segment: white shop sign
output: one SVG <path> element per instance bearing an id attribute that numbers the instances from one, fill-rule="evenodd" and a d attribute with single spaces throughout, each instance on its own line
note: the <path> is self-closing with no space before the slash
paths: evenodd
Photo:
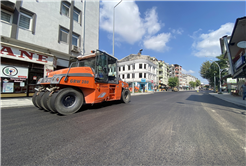
<path id="1" fill-rule="evenodd" d="M 24 79 L 28 78 L 28 68 L 22 67 L 18 67 L 10 65 L 5 65 L 1 64 L 1 73 L 0 71 L 1 77 L 17 78 L 26 78 Z"/>
<path id="2" fill-rule="evenodd" d="M 1 45 L 1 49 L 0 53 L 1 57 L 5 57 L 7 58 L 19 60 L 24 61 L 35 63 L 51 65 L 51 66 L 55 63 L 56 63 L 56 59 L 51 56 L 45 55 L 40 54 L 35 52 L 35 50 L 31 51 L 27 51 L 23 49 L 20 49 L 13 47 Z M 53 61 L 54 59 L 55 61 L 54 63 Z"/>

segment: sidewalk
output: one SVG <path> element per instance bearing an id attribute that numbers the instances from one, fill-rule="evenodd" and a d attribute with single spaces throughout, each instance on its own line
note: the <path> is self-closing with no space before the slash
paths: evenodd
<path id="1" fill-rule="evenodd" d="M 33 106 L 32 99 L 32 97 L 20 97 L 18 98 L 2 98 L 1 101 L 1 108 L 16 107 L 29 106 Z"/>
<path id="2" fill-rule="evenodd" d="M 219 93 L 208 93 L 211 95 L 215 97 L 219 98 L 228 102 L 233 103 L 237 105 L 239 105 L 245 107 L 246 107 L 246 100 L 243 100 L 241 96 L 234 96 L 229 93 L 217 94 Z"/>

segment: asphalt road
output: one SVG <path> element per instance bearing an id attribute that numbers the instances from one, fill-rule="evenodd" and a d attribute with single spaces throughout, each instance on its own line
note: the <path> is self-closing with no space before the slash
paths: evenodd
<path id="1" fill-rule="evenodd" d="M 16 166 L 25 165 L 95 165 L 246 165 L 246 118 L 245 109 L 216 98 L 203 91 L 201 92 L 171 92 L 157 93 L 149 95 L 133 96 L 132 101 L 128 104 L 113 102 L 84 107 L 81 111 L 73 115 L 67 116 L 61 116 L 40 110 L 34 107 L 28 107 L 1 109 L 1 150 L 1 165 L 12 165 Z"/>

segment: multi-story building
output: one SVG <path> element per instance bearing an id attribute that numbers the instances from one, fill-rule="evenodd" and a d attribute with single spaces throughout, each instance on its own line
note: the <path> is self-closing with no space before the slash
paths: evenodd
<path id="1" fill-rule="evenodd" d="M 158 61 L 159 71 L 159 85 L 162 85 L 167 86 L 168 82 L 168 76 L 169 74 L 168 69 L 168 67 L 169 69 L 168 64 L 167 65 L 164 61 L 160 60 Z"/>
<path id="2" fill-rule="evenodd" d="M 187 74 L 183 74 L 182 76 L 182 80 L 184 80 L 183 85 L 182 83 L 184 89 L 185 88 L 189 88 L 190 87 L 189 83 L 192 82 L 190 81 L 197 82 L 195 81 L 199 79 L 194 76 Z"/>
<path id="3" fill-rule="evenodd" d="M 17 0 L 9 0 L 7 1 L 1 1 L 1 20 L 0 24 L 1 30 L 1 90 L 1 97 L 22 96 L 28 96 L 33 94 L 34 90 L 35 84 L 39 78 L 47 76 L 50 71 L 63 68 L 68 67 L 70 58 L 73 58 L 79 55 L 84 55 L 88 53 L 93 49 L 99 49 L 99 0 L 70 0 L 58 1 L 36 0 L 23 1 Z"/>
<path id="4" fill-rule="evenodd" d="M 227 88 L 232 90 L 234 85 L 235 86 L 239 95 L 243 95 L 243 91 L 241 87 L 246 81 L 246 49 L 245 45 L 246 37 L 246 17 L 244 16 L 245 17 L 237 18 L 234 27 L 230 36 L 223 36 L 220 40 L 221 52 L 224 56 L 224 58 L 227 58 L 229 63 L 228 62 L 229 71 L 228 69 L 228 74 L 224 79 L 228 78 L 229 80 L 230 78 L 235 79 L 233 82 L 227 84 Z"/>
<path id="5" fill-rule="evenodd" d="M 133 87 L 133 85 L 137 86 L 141 90 L 146 89 L 144 90 L 153 91 L 155 84 L 156 86 L 158 81 L 156 77 L 156 72 L 157 64 L 153 63 L 156 62 L 154 58 L 147 55 L 133 54 L 131 54 L 120 60 L 119 61 L 118 65 L 119 77 L 124 81 L 128 83 L 130 87 Z"/>
<path id="6" fill-rule="evenodd" d="M 178 77 L 179 81 L 179 86 L 181 89 L 183 85 L 182 74 L 182 66 L 181 66 L 177 64 L 173 64 L 169 65 L 169 77 Z"/>

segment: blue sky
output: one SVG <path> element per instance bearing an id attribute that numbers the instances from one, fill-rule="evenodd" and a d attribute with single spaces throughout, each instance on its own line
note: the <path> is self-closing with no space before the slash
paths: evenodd
<path id="1" fill-rule="evenodd" d="M 236 19 L 246 15 L 246 1 L 143 1 L 123 0 L 115 9 L 115 55 L 119 60 L 130 54 L 137 54 L 140 49 L 143 49 L 142 54 L 155 57 L 159 60 L 163 60 L 167 63 L 172 64 L 178 64 L 182 66 L 184 70 L 183 72 L 193 75 L 206 84 L 208 81 L 201 78 L 199 72 L 201 64 L 205 61 L 211 59 L 215 60 L 216 56 L 220 55 L 220 51 L 219 38 L 225 35 L 231 35 Z M 99 49 L 100 49 L 112 54 L 113 21 L 113 7 L 121 0 L 104 0 L 100 2 L 100 18 L 99 41 Z"/>

